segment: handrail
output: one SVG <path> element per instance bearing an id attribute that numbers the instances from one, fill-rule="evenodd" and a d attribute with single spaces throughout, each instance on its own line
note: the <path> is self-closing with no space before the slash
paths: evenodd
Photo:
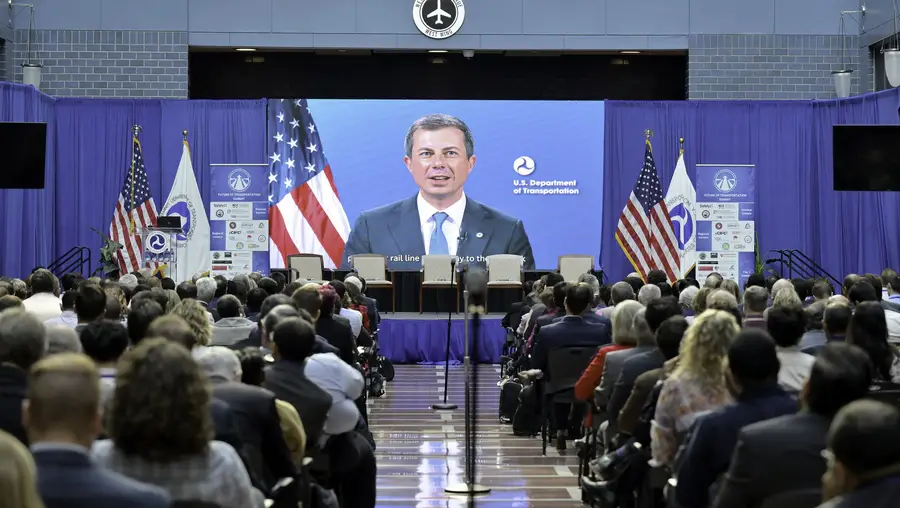
<path id="1" fill-rule="evenodd" d="M 74 246 L 48 265 L 47 269 L 59 277 L 66 273 L 76 271 L 87 277 L 91 277 L 91 262 L 92 254 L 90 248 L 83 246 Z M 84 270 L 86 264 L 87 270 L 87 274 Z"/>
<path id="2" fill-rule="evenodd" d="M 789 258 L 793 261 L 795 257 L 807 268 L 814 271 L 835 283 L 834 287 L 839 289 L 842 285 L 842 281 L 838 279 L 827 271 L 815 261 L 803 252 L 797 249 L 791 249 L 789 252 L 791 257 Z"/>

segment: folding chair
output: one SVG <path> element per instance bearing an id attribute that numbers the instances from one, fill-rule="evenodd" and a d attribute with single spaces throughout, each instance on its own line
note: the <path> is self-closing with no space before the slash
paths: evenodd
<path id="1" fill-rule="evenodd" d="M 297 254 L 289 255 L 287 259 L 288 264 L 288 268 L 292 270 L 296 276 L 295 280 L 298 278 L 307 280 L 309 282 L 323 284 L 325 280 L 324 274 L 324 264 L 323 257 L 318 254 L 301 253 Z"/>
<path id="2" fill-rule="evenodd" d="M 373 289 L 390 289 L 391 295 L 391 313 L 395 312 L 396 303 L 395 298 L 395 287 L 393 282 L 387 278 L 387 264 L 385 256 L 380 254 L 356 254 L 351 257 L 350 261 L 351 265 L 357 272 L 361 276 L 366 279 L 366 287 Z"/>
<path id="3" fill-rule="evenodd" d="M 422 258 L 422 268 L 420 274 L 420 285 L 419 306 L 420 314 L 423 313 L 424 289 L 441 289 L 453 287 L 456 290 L 454 294 L 455 306 L 455 312 L 459 313 L 459 285 L 454 279 L 455 275 L 452 262 L 455 256 L 447 255 L 424 255 Z"/>
<path id="4" fill-rule="evenodd" d="M 514 289 L 521 292 L 523 275 L 524 258 L 519 255 L 499 254 L 487 256 L 485 259 L 488 276 L 487 286 L 489 291 L 496 289 Z M 487 308 L 485 312 L 489 312 Z"/>
<path id="5" fill-rule="evenodd" d="M 590 363 L 596 352 L 597 348 L 593 346 L 561 347 L 550 351 L 548 356 L 549 374 L 550 381 L 544 383 L 543 389 L 541 433 L 542 441 L 542 455 L 546 456 L 550 408 L 557 403 L 564 403 L 573 404 L 577 402 L 574 395 L 574 387 L 586 368 Z"/>

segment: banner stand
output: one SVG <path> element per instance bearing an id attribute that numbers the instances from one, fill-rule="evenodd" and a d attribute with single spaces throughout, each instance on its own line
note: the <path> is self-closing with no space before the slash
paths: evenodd
<path id="1" fill-rule="evenodd" d="M 269 271 L 268 164 L 210 164 L 210 208 L 209 213 L 211 234 L 210 239 L 211 268 L 210 276 L 223 275 L 230 279 L 235 275 L 259 272 L 267 275 Z"/>

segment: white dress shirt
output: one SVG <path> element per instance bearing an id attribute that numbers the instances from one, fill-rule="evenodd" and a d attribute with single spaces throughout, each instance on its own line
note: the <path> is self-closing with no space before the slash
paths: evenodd
<path id="1" fill-rule="evenodd" d="M 448 247 L 448 251 L 450 255 L 457 255 L 457 249 L 461 232 L 461 224 L 464 214 L 467 200 L 465 194 L 455 203 L 443 210 L 439 210 L 426 202 L 420 193 L 417 197 L 417 204 L 426 255 L 429 254 L 431 237 L 435 227 L 434 214 L 441 211 L 447 213 L 448 217 L 443 223 L 442 230 L 447 241 Z"/>
<path id="2" fill-rule="evenodd" d="M 799 393 L 803 388 L 810 375 L 815 360 L 814 356 L 801 352 L 799 346 L 785 348 L 783 347 L 777 347 L 777 355 L 780 362 L 780 368 L 778 376 L 778 384 L 786 391 L 794 393 Z"/>
<path id="3" fill-rule="evenodd" d="M 339 315 L 345 317 L 349 320 L 354 338 L 358 337 L 361 330 L 363 322 L 361 313 L 356 310 L 348 308 L 341 308 Z"/>
<path id="4" fill-rule="evenodd" d="M 28 298 L 23 301 L 23 305 L 25 310 L 35 315 L 42 323 L 55 318 L 59 318 L 62 313 L 60 300 L 55 294 L 43 292 L 45 293 L 37 293 Z"/>

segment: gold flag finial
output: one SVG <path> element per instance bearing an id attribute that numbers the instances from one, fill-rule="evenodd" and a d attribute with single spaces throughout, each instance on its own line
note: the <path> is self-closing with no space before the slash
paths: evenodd
<path id="1" fill-rule="evenodd" d="M 183 140 L 186 141 L 187 141 L 188 132 L 187 130 L 183 130 L 182 132 Z"/>
<path id="2" fill-rule="evenodd" d="M 685 138 L 684 137 L 680 137 L 679 140 L 679 155 L 683 155 L 684 151 Z"/>

